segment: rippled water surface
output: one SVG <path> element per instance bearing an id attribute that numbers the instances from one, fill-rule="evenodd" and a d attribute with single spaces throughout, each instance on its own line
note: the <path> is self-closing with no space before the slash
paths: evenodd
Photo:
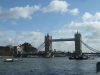
<path id="1" fill-rule="evenodd" d="M 95 59 L 93 60 L 69 60 L 68 57 L 55 57 L 53 58 L 19 58 L 18 57 L 19 61 L 11 62 L 2 62 L 6 59 L 4 58 L 0 58 L 0 75 L 96 75 L 96 64 L 100 59 L 100 57 L 95 57 Z M 21 61 L 22 60 L 24 61 Z"/>

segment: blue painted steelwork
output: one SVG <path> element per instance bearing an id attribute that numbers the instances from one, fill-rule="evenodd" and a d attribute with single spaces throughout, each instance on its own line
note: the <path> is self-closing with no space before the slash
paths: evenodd
<path id="1" fill-rule="evenodd" d="M 67 38 L 63 39 L 55 39 L 49 40 L 53 42 L 60 41 L 75 41 L 75 38 Z"/>

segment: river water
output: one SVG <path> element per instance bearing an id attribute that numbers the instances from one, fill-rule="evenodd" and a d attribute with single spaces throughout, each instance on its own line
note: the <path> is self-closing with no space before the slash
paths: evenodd
<path id="1" fill-rule="evenodd" d="M 6 59 L 4 58 L 0 58 L 0 75 L 96 75 L 96 64 L 100 59 L 100 57 L 95 57 L 95 59 L 93 60 L 69 60 L 68 57 L 55 57 L 53 58 L 19 58 L 18 57 L 19 61 L 9 62 L 2 62 Z"/>

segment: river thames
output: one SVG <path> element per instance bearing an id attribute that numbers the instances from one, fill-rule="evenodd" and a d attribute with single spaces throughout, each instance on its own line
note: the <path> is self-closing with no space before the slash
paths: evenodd
<path id="1" fill-rule="evenodd" d="M 96 75 L 96 64 L 100 59 L 100 57 L 95 57 L 95 59 L 93 60 L 69 60 L 68 57 L 55 57 L 53 58 L 19 58 L 18 57 L 19 61 L 9 62 L 2 62 L 6 59 L 4 58 L 0 58 L 0 75 Z M 21 61 L 22 60 L 24 61 Z"/>

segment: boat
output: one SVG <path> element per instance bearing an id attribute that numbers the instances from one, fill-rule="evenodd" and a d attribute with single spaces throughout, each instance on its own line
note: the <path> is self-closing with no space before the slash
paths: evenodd
<path id="1" fill-rule="evenodd" d="M 4 62 L 11 62 L 18 61 L 18 59 L 5 59 Z"/>
<path id="2" fill-rule="evenodd" d="M 12 59 L 5 59 L 4 62 L 14 62 L 14 60 Z"/>
<path id="3" fill-rule="evenodd" d="M 87 56 L 75 57 L 77 56 L 70 56 L 69 59 L 73 59 L 80 60 L 93 60 L 95 59 Z"/>

